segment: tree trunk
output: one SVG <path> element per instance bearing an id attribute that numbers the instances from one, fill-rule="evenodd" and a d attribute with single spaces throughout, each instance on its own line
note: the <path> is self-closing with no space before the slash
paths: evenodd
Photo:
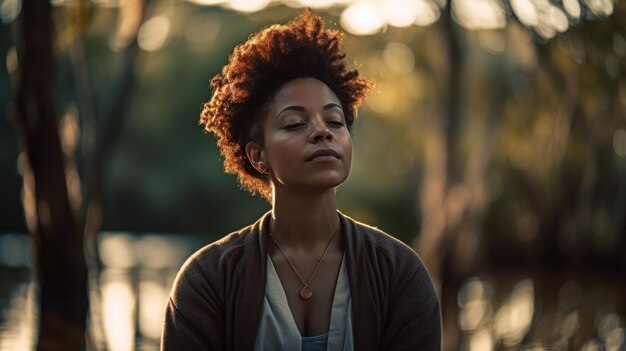
<path id="1" fill-rule="evenodd" d="M 52 25 L 50 0 L 36 1 L 24 1 L 17 25 L 17 49 L 19 66 L 15 82 L 15 112 L 16 126 L 22 147 L 21 168 L 23 179 L 23 203 L 27 222 L 32 241 L 34 264 L 39 296 L 39 319 L 38 350 L 85 350 L 85 332 L 88 309 L 87 272 L 83 251 L 82 225 L 71 207 L 68 195 L 69 180 L 60 141 L 53 94 L 53 77 L 54 67 L 52 45 Z"/>
<path id="2" fill-rule="evenodd" d="M 506 87 L 493 88 L 492 104 L 483 117 L 472 116 L 473 120 L 464 123 L 463 102 L 463 53 L 451 14 L 449 2 L 437 27 L 437 45 L 441 45 L 439 52 L 430 58 L 438 81 L 442 83 L 437 93 L 440 97 L 436 107 L 425 150 L 425 173 L 422 181 L 421 192 L 422 229 L 416 247 L 438 285 L 442 305 L 444 341 L 443 348 L 447 350 L 458 350 L 461 336 L 457 320 L 458 312 L 457 295 L 465 277 L 476 268 L 481 237 L 480 224 L 488 203 L 488 190 L 484 179 L 491 165 L 493 142 L 493 132 L 504 106 Z M 466 159 L 460 156 L 459 143 L 462 133 L 476 133 L 480 137 L 473 137 L 477 142 L 473 143 Z M 464 124 L 473 123 L 473 128 L 463 128 Z M 484 92 L 486 97 L 491 94 Z"/>
<path id="3" fill-rule="evenodd" d="M 443 82 L 439 88 L 438 94 L 441 98 L 437 104 L 430 129 L 434 132 L 429 135 L 426 143 L 425 172 L 422 183 L 420 199 L 422 215 L 422 227 L 417 246 L 417 250 L 423 258 L 440 290 L 439 292 L 442 306 L 444 337 L 444 349 L 452 349 L 458 344 L 459 336 L 456 319 L 456 297 L 458 283 L 450 266 L 450 252 L 453 251 L 454 227 L 452 216 L 459 215 L 450 213 L 450 197 L 454 195 L 452 189 L 459 179 L 458 164 L 455 156 L 461 119 L 460 112 L 460 84 L 462 61 L 459 43 L 455 33 L 450 11 L 451 5 L 449 1 L 436 28 L 438 35 L 436 40 L 441 47 L 438 53 L 434 54 L 431 58 L 438 81 Z"/>

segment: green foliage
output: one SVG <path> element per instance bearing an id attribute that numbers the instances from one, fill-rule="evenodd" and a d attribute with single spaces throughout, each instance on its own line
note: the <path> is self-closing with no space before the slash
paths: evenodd
<path id="1" fill-rule="evenodd" d="M 528 243 L 524 230 L 536 230 L 535 237 L 567 234 L 573 220 L 576 242 L 586 242 L 587 238 L 624 237 L 624 221 L 620 222 L 618 194 L 624 194 L 625 158 L 616 154 L 613 141 L 617 131 L 626 129 L 626 91 L 623 41 L 625 36 L 620 20 L 614 16 L 602 21 L 581 24 L 541 45 L 534 42 L 531 34 L 514 22 L 503 29 L 490 31 L 458 31 L 463 58 L 460 105 L 463 116 L 454 156 L 465 162 L 482 153 L 489 165 L 485 180 L 487 192 L 487 212 L 481 222 L 483 235 Z M 137 77 L 127 108 L 127 117 L 107 165 L 103 229 L 113 229 L 224 234 L 253 220 L 270 207 L 261 198 L 253 198 L 237 188 L 235 177 L 224 174 L 214 139 L 197 126 L 201 104 L 210 97 L 209 79 L 221 69 L 235 45 L 259 28 L 294 17 L 300 11 L 279 5 L 248 16 L 215 7 L 201 7 L 185 2 L 160 2 L 153 10 L 150 17 L 164 16 L 170 25 L 164 42 L 157 50 L 141 52 L 135 72 Z M 424 158 L 425 140 L 432 134 L 441 97 L 440 46 L 436 26 L 393 29 L 370 37 L 346 37 L 347 51 L 361 73 L 374 79 L 379 87 L 361 113 L 354 130 L 355 154 L 352 175 L 339 190 L 340 208 L 349 215 L 378 226 L 406 242 L 411 242 L 420 229 L 419 193 L 425 162 Z M 94 94 L 95 111 L 104 111 L 113 85 L 112 74 L 121 64 L 118 50 L 112 48 L 112 29 L 117 23 L 117 9 L 94 8 L 84 32 L 85 58 Z M 8 123 L 0 126 L 2 141 L 3 190 L 13 207 L 18 208 L 15 166 L 16 151 Z M 78 98 L 67 49 L 58 55 L 58 109 L 62 115 Z M 11 45 L 10 29 L 2 26 L 0 46 L 5 54 Z M 14 215 L 3 215 L 0 228 L 15 227 Z M 8 95 L 4 78 L 0 101 L 6 107 Z M 335 27 L 339 18 L 323 13 L 330 25 Z M 398 52 L 405 54 L 408 47 L 409 61 L 398 61 Z M 597 239 L 601 242 L 616 242 L 612 239 Z M 619 3 L 615 12 L 624 11 Z M 575 220 L 585 215 L 583 223 Z"/>

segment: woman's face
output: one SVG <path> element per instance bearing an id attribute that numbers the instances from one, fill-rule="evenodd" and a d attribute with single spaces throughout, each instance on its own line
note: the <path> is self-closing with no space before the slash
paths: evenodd
<path id="1" fill-rule="evenodd" d="M 302 78 L 291 81 L 278 90 L 270 104 L 264 123 L 264 144 L 260 149 L 260 157 L 269 169 L 269 174 L 274 188 L 321 191 L 336 187 L 347 178 L 351 164 L 352 145 L 351 136 L 347 128 L 342 106 L 338 98 L 328 86 L 315 78 Z"/>

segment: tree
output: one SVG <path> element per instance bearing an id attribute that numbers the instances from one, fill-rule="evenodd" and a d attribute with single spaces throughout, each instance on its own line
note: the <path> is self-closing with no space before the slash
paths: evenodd
<path id="1" fill-rule="evenodd" d="M 51 17 L 52 7 L 49 1 L 29 1 L 24 3 L 18 22 L 18 39 L 17 50 L 19 65 L 15 87 L 15 115 L 23 152 L 20 166 L 24 182 L 24 209 L 34 249 L 35 267 L 39 290 L 40 316 L 39 349 L 58 350 L 68 347 L 72 349 L 85 349 L 84 332 L 87 321 L 88 302 L 87 291 L 87 269 L 83 252 L 82 221 L 71 204 L 68 194 L 68 180 L 55 113 L 56 109 L 53 93 L 53 81 L 54 65 L 51 35 L 52 23 Z"/>
<path id="2" fill-rule="evenodd" d="M 49 0 L 24 2 L 17 23 L 17 47 L 18 67 L 14 76 L 14 97 L 13 110 L 21 147 L 20 169 L 23 179 L 23 203 L 26 220 L 32 240 L 39 301 L 39 327 L 38 350 L 86 350 L 86 335 L 89 310 L 88 285 L 88 271 L 84 253 L 86 240 L 90 244 L 87 249 L 98 268 L 96 240 L 101 221 L 100 205 L 102 190 L 101 178 L 107 155 L 123 121 L 125 101 L 133 80 L 136 57 L 138 52 L 137 34 L 147 12 L 148 0 L 127 1 L 121 9 L 123 15 L 119 35 L 123 41 L 123 61 L 107 111 L 98 119 L 87 111 L 93 111 L 87 70 L 81 60 L 82 48 L 80 37 L 89 20 L 91 3 L 70 4 L 68 12 L 74 15 L 68 25 L 69 40 L 62 41 L 53 35 L 53 8 Z M 81 180 L 74 160 L 78 123 L 65 117 L 59 123 L 54 93 L 55 53 L 53 43 L 64 44 L 70 48 L 82 100 L 79 104 L 82 114 L 92 118 L 90 131 L 97 134 L 87 152 L 88 181 L 87 200 L 82 202 Z"/>
<path id="3" fill-rule="evenodd" d="M 422 180 L 420 198 L 422 217 L 422 229 L 415 246 L 440 285 L 444 316 L 445 349 L 458 349 L 460 336 L 457 324 L 457 294 L 464 278 L 476 272 L 483 258 L 478 254 L 489 246 L 490 235 L 485 224 L 491 196 L 487 181 L 497 157 L 495 131 L 502 125 L 507 99 L 512 93 L 507 80 L 491 80 L 493 87 L 485 89 L 482 94 L 488 99 L 486 116 L 480 119 L 472 118 L 471 122 L 479 133 L 469 150 L 462 150 L 461 143 L 465 134 L 473 133 L 465 128 L 470 122 L 464 108 L 468 103 L 462 99 L 471 94 L 463 89 L 464 53 L 460 45 L 462 32 L 452 20 L 455 3 L 449 1 L 444 8 L 441 20 L 435 25 L 441 47 L 439 56 L 431 60 L 432 70 L 438 73 L 438 108 L 430 128 L 434 131 L 428 138 L 425 148 L 425 171 Z M 516 185 L 528 185 L 524 192 L 536 213 L 542 226 L 533 254 L 534 262 L 551 263 L 561 257 L 558 243 L 560 234 L 570 218 L 558 212 L 568 204 L 557 186 L 564 176 L 560 167 L 564 160 L 574 117 L 581 117 L 579 82 L 582 76 L 574 66 L 564 64 L 559 41 L 570 37 L 579 45 L 585 45 L 576 38 L 582 30 L 578 27 L 590 26 L 590 22 L 568 29 L 572 25 L 582 19 L 602 18 L 612 6 L 590 8 L 576 2 L 566 2 L 565 6 L 579 7 L 578 16 L 573 15 L 576 11 L 569 9 L 563 10 L 547 3 L 543 9 L 539 8 L 539 23 L 530 23 L 527 18 L 517 16 L 516 1 L 502 3 L 510 15 L 509 26 L 517 26 L 531 33 L 534 38 L 533 54 L 539 57 L 537 70 L 530 75 L 536 78 L 532 83 L 536 89 L 546 89 L 550 94 L 538 96 L 532 90 L 527 94 L 534 96 L 531 106 L 556 105 L 558 113 L 552 115 L 554 130 L 549 149 L 542 154 L 546 170 L 555 181 L 541 184 L 546 188 L 536 189 L 525 176 Z M 555 11 L 559 16 L 540 18 L 551 11 Z M 497 251 L 502 249 L 492 244 L 490 250 Z M 443 62 L 435 64 L 436 59 Z"/>

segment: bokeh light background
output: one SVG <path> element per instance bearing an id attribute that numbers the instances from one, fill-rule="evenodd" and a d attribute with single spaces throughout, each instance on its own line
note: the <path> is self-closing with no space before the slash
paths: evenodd
<path id="1" fill-rule="evenodd" d="M 354 134 L 354 158 L 351 178 L 338 191 L 340 209 L 348 215 L 377 226 L 417 249 L 430 269 L 442 299 L 446 349 L 618 350 L 626 350 L 626 5 L 612 0 L 387 0 L 303 0 L 299 1 L 235 0 L 149 1 L 145 17 L 138 16 L 139 0 L 54 1 L 55 97 L 63 146 L 79 155 L 94 137 L 89 122 L 106 111 L 124 66 L 126 49 L 136 37 L 137 52 L 129 72 L 133 80 L 103 173 L 102 226 L 98 247 L 102 268 L 90 273 L 90 348 L 98 350 L 158 350 L 164 306 L 175 274 L 186 257 L 201 246 L 251 222 L 270 207 L 265 202 L 238 189 L 234 177 L 223 174 L 213 136 L 204 134 L 198 124 L 201 103 L 211 97 L 207 82 L 223 67 L 234 46 L 267 24 L 287 22 L 309 6 L 333 28 L 345 30 L 348 58 L 363 75 L 376 81 L 376 89 L 360 111 Z M 36 343 L 38 311 L 20 169 L 21 154 L 10 109 L 12 77 L 18 67 L 14 25 L 22 7 L 21 0 L 0 0 L 0 49 L 7 65 L 0 72 L 0 106 L 7 117 L 0 122 L 0 350 L 30 350 Z M 68 175 L 69 196 L 77 202 L 86 201 L 80 161 Z"/>

